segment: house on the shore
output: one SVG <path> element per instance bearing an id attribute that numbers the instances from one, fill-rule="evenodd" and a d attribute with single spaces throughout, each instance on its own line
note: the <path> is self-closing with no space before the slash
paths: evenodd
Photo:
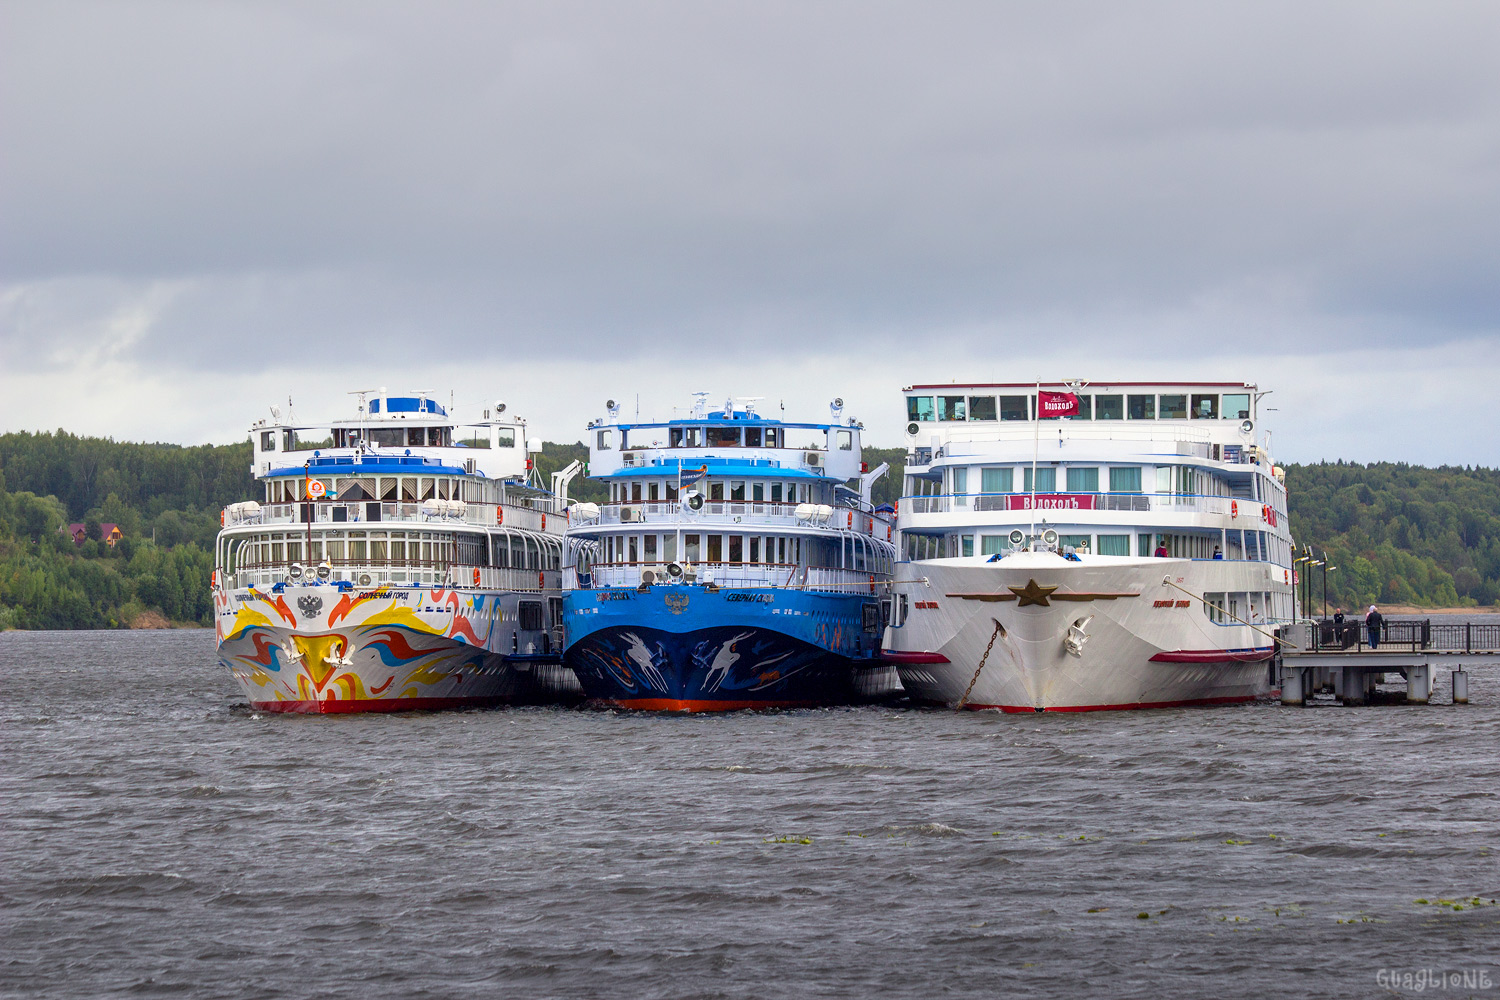
<path id="1" fill-rule="evenodd" d="M 100 523 L 101 535 L 101 541 L 113 548 L 118 541 L 123 538 L 123 534 L 117 523 Z M 87 538 L 86 527 L 84 523 L 73 523 L 59 527 L 60 531 L 72 538 L 76 545 L 81 545 Z"/>

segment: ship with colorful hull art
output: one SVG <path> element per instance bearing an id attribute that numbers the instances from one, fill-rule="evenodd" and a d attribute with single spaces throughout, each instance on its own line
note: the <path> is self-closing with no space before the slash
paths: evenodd
<path id="1" fill-rule="evenodd" d="M 505 416 L 503 402 L 484 410 L 482 421 L 464 425 L 426 394 L 391 396 L 383 390 L 360 393 L 354 417 L 318 427 L 303 426 L 278 408 L 251 429 L 255 475 L 265 489 L 263 498 L 226 507 L 216 549 L 213 593 L 219 657 L 256 710 L 319 713 L 439 709 L 578 697 L 577 681 L 560 665 L 561 563 L 565 518 L 553 493 L 532 485 L 524 422 Z"/>
<path id="2" fill-rule="evenodd" d="M 638 710 L 709 711 L 848 703 L 896 681 L 880 656 L 882 602 L 887 602 L 894 552 L 892 521 L 870 505 L 870 488 L 886 467 L 869 472 L 861 461 L 859 422 L 842 416 L 842 401 L 835 401 L 829 423 L 789 423 L 758 414 L 751 399 L 709 412 L 702 394 L 688 416 L 660 423 L 619 420 L 618 407 L 589 425 L 590 472 L 609 487 L 609 502 L 569 507 L 567 591 L 564 601 L 565 658 L 589 699 Z"/>

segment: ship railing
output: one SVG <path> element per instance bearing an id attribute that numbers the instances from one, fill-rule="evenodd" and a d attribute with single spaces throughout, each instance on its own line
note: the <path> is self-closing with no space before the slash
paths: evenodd
<path id="1" fill-rule="evenodd" d="M 569 508 L 569 527 L 580 527 L 592 525 L 648 524 L 692 525 L 705 524 L 738 524 L 748 526 L 804 526 L 842 529 L 868 535 L 883 534 L 889 522 L 869 512 L 846 507 L 834 507 L 827 521 L 799 518 L 795 512 L 802 504 L 752 501 L 709 501 L 697 512 L 684 510 L 678 501 L 616 502 L 598 505 L 598 516 L 585 517 L 576 504 Z"/>
<path id="2" fill-rule="evenodd" d="M 333 524 L 387 522 L 438 526 L 442 525 L 505 526 L 526 530 L 559 532 L 565 524 L 564 515 L 508 504 L 501 505 L 464 501 L 462 508 L 454 507 L 444 510 L 435 510 L 418 502 L 362 501 L 324 501 L 308 504 L 301 502 L 262 505 L 253 516 L 236 517 L 225 511 L 225 526 L 254 525 L 304 525 L 304 507 L 312 507 L 312 524 Z"/>
<path id="3" fill-rule="evenodd" d="M 793 564 L 763 563 L 696 562 L 688 564 L 695 584 L 709 584 L 726 589 L 763 588 L 851 593 L 874 593 L 889 583 L 888 574 L 862 570 L 828 567 L 806 567 Z M 675 582 L 668 574 L 665 562 L 593 563 L 588 575 L 592 588 L 609 587 L 636 587 L 642 584 L 644 572 L 649 571 L 655 583 Z"/>
<path id="4" fill-rule="evenodd" d="M 471 565 L 437 560 L 404 560 L 374 561 L 367 559 L 326 559 L 331 568 L 329 579 L 334 582 L 348 581 L 362 589 L 385 586 L 394 588 L 429 587 L 452 587 L 521 592 L 538 592 L 561 589 L 562 573 L 560 569 L 536 569 Z M 230 588 L 249 586 L 269 587 L 281 582 L 293 582 L 288 564 L 240 563 L 233 573 L 224 574 L 225 585 Z M 312 566 L 305 566 L 303 580 L 311 579 Z"/>
<path id="5" fill-rule="evenodd" d="M 1066 493 L 1051 492 L 1035 494 L 1035 509 L 1049 512 L 1086 511 L 1132 512 L 1138 513 L 1165 512 L 1215 514 L 1260 518 L 1263 504 L 1248 499 L 1211 495 L 1118 493 Z M 900 502 L 900 512 L 913 514 L 944 513 L 957 511 L 994 512 L 1026 512 L 1032 509 L 1032 496 L 1027 492 L 903 497 Z"/>

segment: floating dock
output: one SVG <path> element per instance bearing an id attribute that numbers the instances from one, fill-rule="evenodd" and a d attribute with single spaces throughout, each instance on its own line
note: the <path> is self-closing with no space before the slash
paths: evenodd
<path id="1" fill-rule="evenodd" d="M 1450 670 L 1453 704 L 1468 704 L 1468 667 L 1500 664 L 1500 624 L 1467 622 L 1435 623 L 1429 619 L 1417 621 L 1386 621 L 1376 646 L 1369 645 L 1367 628 L 1358 620 L 1335 625 L 1332 621 L 1298 623 L 1279 630 L 1283 644 L 1278 660 L 1283 705 L 1339 704 L 1360 705 L 1387 699 L 1377 690 L 1388 674 L 1400 674 L 1407 686 L 1405 703 L 1426 705 L 1432 696 L 1438 671 Z"/>

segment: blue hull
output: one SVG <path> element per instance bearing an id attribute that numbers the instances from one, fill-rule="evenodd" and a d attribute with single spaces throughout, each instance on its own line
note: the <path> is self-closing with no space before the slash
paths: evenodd
<path id="1" fill-rule="evenodd" d="M 668 586 L 639 590 L 574 591 L 565 597 L 565 664 L 573 669 L 588 699 L 648 710 L 701 711 L 842 704 L 859 700 L 859 673 L 879 666 L 879 632 L 862 632 L 863 608 L 873 597 L 773 590 L 710 592 L 696 587 Z"/>

